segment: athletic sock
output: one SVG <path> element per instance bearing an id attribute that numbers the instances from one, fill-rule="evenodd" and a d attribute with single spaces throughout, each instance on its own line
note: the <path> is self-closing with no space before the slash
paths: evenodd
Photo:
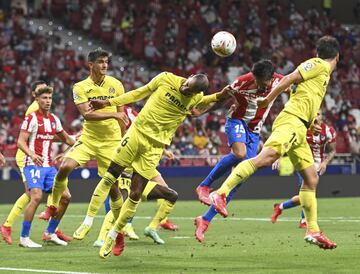
<path id="1" fill-rule="evenodd" d="M 111 210 L 110 203 L 110 196 L 108 195 L 104 203 L 105 209 L 105 213 L 107 213 Z"/>
<path id="2" fill-rule="evenodd" d="M 226 196 L 228 196 L 232 189 L 243 182 L 249 177 L 253 174 L 254 174 L 257 169 L 251 160 L 247 160 L 242 162 L 235 167 L 232 172 L 217 191 L 220 195 L 221 194 L 225 193 Z"/>
<path id="3" fill-rule="evenodd" d="M 102 240 L 105 241 L 107 235 L 115 221 L 113 215 L 113 214 L 110 210 L 106 215 L 102 224 L 102 225 L 101 229 L 99 233 L 98 240 Z"/>
<path id="4" fill-rule="evenodd" d="M 124 204 L 123 197 L 120 195 L 119 199 L 115 201 L 114 202 L 111 198 L 110 201 L 110 206 L 114 219 L 116 220 L 119 216 L 121 208 L 123 205 Z"/>
<path id="5" fill-rule="evenodd" d="M 95 189 L 88 207 L 87 215 L 90 216 L 95 216 L 102 205 L 106 199 L 110 191 L 111 186 L 116 182 L 116 178 L 110 173 L 106 172 L 104 176 L 100 181 Z"/>
<path id="6" fill-rule="evenodd" d="M 30 201 L 30 199 L 26 193 L 24 193 L 19 197 L 13 206 L 4 224 L 4 226 L 8 227 L 12 227 L 16 219 L 21 213 L 24 208 Z"/>
<path id="7" fill-rule="evenodd" d="M 31 222 L 29 221 L 24 220 L 22 224 L 21 238 L 22 237 L 29 237 L 31 225 Z"/>
<path id="8" fill-rule="evenodd" d="M 305 189 L 301 188 L 299 194 L 300 202 L 302 207 L 304 211 L 305 217 L 307 224 L 308 229 L 312 232 L 317 232 L 321 231 L 317 223 L 317 205 L 316 194 L 315 190 Z"/>
<path id="9" fill-rule="evenodd" d="M 60 220 L 52 218 L 51 218 L 48 225 L 47 230 L 48 233 L 51 234 L 55 233 L 56 229 L 58 226 L 60 222 Z"/>
<path id="10" fill-rule="evenodd" d="M 173 209 L 173 208 L 175 204 L 174 204 L 167 200 L 163 200 L 163 201 L 157 211 L 157 212 L 150 223 L 148 227 L 152 230 L 156 230 L 158 227 L 161 221 L 168 216 Z"/>
<path id="11" fill-rule="evenodd" d="M 139 203 L 139 201 L 135 201 L 128 197 L 124 203 L 121 209 L 119 217 L 115 223 L 115 228 L 116 232 L 120 232 L 127 223 L 128 222 L 130 218 L 134 217 L 135 213 Z"/>
<path id="12" fill-rule="evenodd" d="M 84 220 L 83 223 L 84 224 L 91 227 L 92 226 L 94 217 L 92 216 L 87 215 Z"/>
<path id="13" fill-rule="evenodd" d="M 207 177 L 201 182 L 200 186 L 210 186 L 214 181 L 222 176 L 227 172 L 231 170 L 231 168 L 235 165 L 240 161 L 234 154 L 230 153 L 229 154 L 222 158 L 215 166 L 211 171 Z"/>
<path id="14" fill-rule="evenodd" d="M 68 184 L 68 179 L 67 177 L 63 180 L 59 180 L 55 178 L 53 187 L 52 192 L 52 200 L 51 205 L 55 206 L 57 209 L 59 206 L 60 200 L 62 195 L 66 188 Z"/>
<path id="15" fill-rule="evenodd" d="M 51 193 L 50 192 L 47 198 L 47 207 L 51 206 L 53 203 L 53 194 Z"/>
<path id="16" fill-rule="evenodd" d="M 280 204 L 280 209 L 286 209 L 295 207 L 295 206 L 292 201 L 291 199 L 288 200 Z"/>

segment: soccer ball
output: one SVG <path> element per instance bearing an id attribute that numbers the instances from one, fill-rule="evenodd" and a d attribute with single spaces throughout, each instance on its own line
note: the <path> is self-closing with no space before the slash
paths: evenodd
<path id="1" fill-rule="evenodd" d="M 230 33 L 226 31 L 220 31 L 215 34 L 212 39 L 211 44 L 212 49 L 217 56 L 225 57 L 229 56 L 235 51 L 236 47 L 236 40 L 234 36 Z"/>

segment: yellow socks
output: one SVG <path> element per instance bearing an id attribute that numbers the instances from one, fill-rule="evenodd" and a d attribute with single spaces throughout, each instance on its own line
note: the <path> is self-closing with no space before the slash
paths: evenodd
<path id="1" fill-rule="evenodd" d="M 109 211 L 106 215 L 103 222 L 98 238 L 98 240 L 102 240 L 105 241 L 107 235 L 115 221 L 114 218 L 114 217 L 111 211 Z"/>
<path id="2" fill-rule="evenodd" d="M 233 170 L 232 172 L 217 191 L 220 194 L 225 193 L 227 197 L 228 196 L 230 192 L 234 187 L 248 179 L 251 175 L 255 173 L 257 169 L 251 160 L 245 160 L 237 165 Z"/>
<path id="3" fill-rule="evenodd" d="M 110 173 L 106 172 L 104 176 L 98 184 L 96 188 L 95 189 L 90 202 L 87 213 L 87 216 L 91 216 L 94 217 L 97 213 L 106 199 L 110 191 L 111 186 L 115 183 L 117 179 Z"/>
<path id="4" fill-rule="evenodd" d="M 157 199 L 157 202 L 158 210 L 161 205 L 165 200 L 166 199 Z M 165 218 L 161 220 L 160 224 L 166 223 L 166 222 L 168 219 L 168 217 L 165 217 Z"/>
<path id="5" fill-rule="evenodd" d="M 123 228 L 128 222 L 132 217 L 134 217 L 136 210 L 139 204 L 139 201 L 135 201 L 128 197 L 124 203 L 120 212 L 119 218 L 117 219 L 114 227 L 116 232 L 120 233 Z"/>
<path id="6" fill-rule="evenodd" d="M 156 230 L 162 220 L 163 220 L 169 215 L 172 210 L 174 206 L 174 204 L 166 200 L 162 199 L 159 200 L 163 200 L 156 214 L 152 220 L 148 227 L 152 230 Z"/>
<path id="7" fill-rule="evenodd" d="M 124 203 L 123 198 L 121 195 L 120 198 L 118 200 L 114 201 L 111 198 L 110 201 L 110 206 L 112 214 L 115 220 L 119 217 L 120 212 L 121 208 L 122 207 Z"/>
<path id="8" fill-rule="evenodd" d="M 300 201 L 301 205 L 304 210 L 304 212 L 306 220 L 308 230 L 312 232 L 317 232 L 321 231 L 317 223 L 317 205 L 316 194 L 315 190 L 305 189 L 301 188 L 299 194 Z"/>
<path id="9" fill-rule="evenodd" d="M 49 193 L 47 200 L 47 207 L 51 206 L 53 202 L 53 194 L 51 193 Z"/>
<path id="10" fill-rule="evenodd" d="M 30 199 L 26 193 L 24 193 L 18 198 L 11 210 L 4 224 L 4 226 L 8 227 L 12 227 L 16 219 L 21 213 L 25 206 L 29 203 Z"/>
<path id="11" fill-rule="evenodd" d="M 59 207 L 59 204 L 62 194 L 65 190 L 68 184 L 68 178 L 66 178 L 63 180 L 59 180 L 55 178 L 55 179 L 52 191 L 52 200 L 51 204 L 57 208 Z"/>

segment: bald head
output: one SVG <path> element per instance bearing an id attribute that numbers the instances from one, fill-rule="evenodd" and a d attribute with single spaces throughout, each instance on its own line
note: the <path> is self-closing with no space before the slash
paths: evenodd
<path id="1" fill-rule="evenodd" d="M 208 89 L 209 85 L 209 81 L 206 75 L 204 74 L 195 74 L 197 75 L 192 75 L 189 77 L 187 79 L 182 86 L 182 88 L 181 90 L 183 94 L 193 94 L 201 92 L 206 92 Z"/>

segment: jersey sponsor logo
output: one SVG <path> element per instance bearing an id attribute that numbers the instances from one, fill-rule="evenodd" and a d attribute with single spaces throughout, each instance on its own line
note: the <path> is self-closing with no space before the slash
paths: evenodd
<path id="1" fill-rule="evenodd" d="M 109 94 L 115 94 L 115 89 L 112 87 L 110 87 L 109 90 Z"/>
<path id="2" fill-rule="evenodd" d="M 167 98 L 174 104 L 178 107 L 182 109 L 183 110 L 187 111 L 186 107 L 180 102 L 180 100 L 170 93 L 168 91 L 165 95 L 165 98 Z"/>
<path id="3" fill-rule="evenodd" d="M 92 100 L 96 99 L 101 100 L 106 100 L 116 97 L 114 96 L 95 96 L 93 97 L 88 97 L 88 100 Z"/>
<path id="4" fill-rule="evenodd" d="M 48 140 L 52 140 L 54 137 L 54 135 L 46 134 L 37 134 L 36 138 L 39 139 Z"/>
<path id="5" fill-rule="evenodd" d="M 80 99 L 80 97 L 74 90 L 73 95 L 73 100 L 76 101 Z"/>
<path id="6" fill-rule="evenodd" d="M 305 63 L 303 67 L 305 71 L 309 71 L 313 68 L 315 67 L 314 63 L 310 62 L 306 62 L 308 63 Z"/>

